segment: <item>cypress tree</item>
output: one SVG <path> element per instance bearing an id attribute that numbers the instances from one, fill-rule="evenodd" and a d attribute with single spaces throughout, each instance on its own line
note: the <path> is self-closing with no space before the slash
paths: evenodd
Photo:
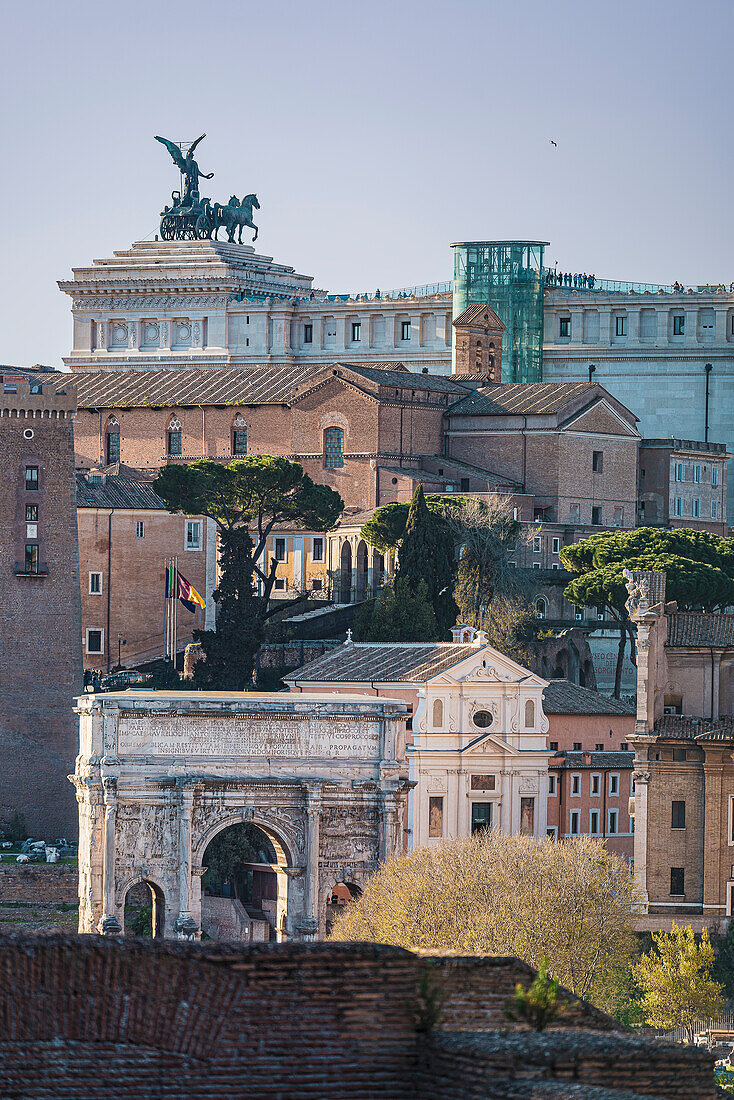
<path id="1" fill-rule="evenodd" d="M 267 606 L 256 594 L 254 583 L 253 546 L 249 533 L 244 526 L 220 532 L 220 583 L 213 596 L 217 606 L 215 631 L 194 631 L 194 640 L 201 644 L 202 656 L 194 666 L 194 684 L 196 688 L 208 690 L 245 690 L 252 687 L 254 666 L 263 631 L 263 613 Z"/>
<path id="2" fill-rule="evenodd" d="M 427 589 L 425 581 L 421 580 L 414 593 L 398 579 L 394 584 L 385 586 L 374 604 L 363 604 L 355 621 L 355 632 L 358 641 L 375 642 L 428 642 L 437 640 L 438 634 L 434 610 L 427 598 Z"/>
<path id="3" fill-rule="evenodd" d="M 456 621 L 457 608 L 453 598 L 453 588 L 455 567 L 454 554 L 454 538 L 446 522 L 428 509 L 422 486 L 418 485 L 411 502 L 404 535 L 400 546 L 398 576 L 402 587 L 416 594 L 421 581 L 425 582 L 427 598 L 434 610 L 439 640 L 444 640 L 450 629 Z"/>

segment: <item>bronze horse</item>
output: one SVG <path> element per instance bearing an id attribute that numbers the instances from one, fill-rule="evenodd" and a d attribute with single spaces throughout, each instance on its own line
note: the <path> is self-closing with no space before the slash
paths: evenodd
<path id="1" fill-rule="evenodd" d="M 214 229 L 214 240 L 218 239 L 218 231 L 222 226 L 226 229 L 229 243 L 234 243 L 235 230 L 238 230 L 238 243 L 242 243 L 242 230 L 245 226 L 254 229 L 253 243 L 258 237 L 258 228 L 252 220 L 253 208 L 259 210 L 260 206 L 256 194 L 249 194 L 243 198 L 241 202 L 233 195 L 226 206 L 216 202 L 211 205 L 211 217 Z"/>

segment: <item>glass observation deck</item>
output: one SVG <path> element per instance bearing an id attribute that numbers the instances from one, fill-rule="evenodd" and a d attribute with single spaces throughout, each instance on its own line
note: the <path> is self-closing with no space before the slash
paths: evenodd
<path id="1" fill-rule="evenodd" d="M 457 317 L 471 304 L 488 303 L 506 326 L 503 338 L 502 380 L 510 382 L 540 382 L 542 378 L 543 299 L 544 285 L 543 261 L 546 242 L 516 241 L 454 242 L 453 318 Z"/>

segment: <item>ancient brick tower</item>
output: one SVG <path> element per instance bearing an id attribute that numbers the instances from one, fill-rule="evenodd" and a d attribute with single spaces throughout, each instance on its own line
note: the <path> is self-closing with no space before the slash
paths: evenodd
<path id="1" fill-rule="evenodd" d="M 29 835 L 52 840 L 56 835 L 76 836 L 77 810 L 73 788 L 66 777 L 74 770 L 78 748 L 73 699 L 82 689 L 80 590 L 74 471 L 73 421 L 76 409 L 76 391 L 72 386 L 57 392 L 5 370 L 0 377 L 0 823 L 8 821 L 15 811 L 24 815 Z"/>
<path id="2" fill-rule="evenodd" d="M 487 303 L 469 305 L 452 323 L 456 331 L 455 362 L 454 373 L 484 379 L 490 382 L 501 382 L 502 341 L 505 325 Z"/>

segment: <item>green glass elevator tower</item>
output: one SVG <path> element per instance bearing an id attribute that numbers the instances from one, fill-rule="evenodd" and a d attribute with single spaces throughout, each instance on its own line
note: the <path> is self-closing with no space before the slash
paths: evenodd
<path id="1" fill-rule="evenodd" d="M 540 382 L 542 377 L 543 303 L 544 277 L 543 267 L 544 249 L 549 242 L 509 241 L 454 243 L 453 318 L 457 317 L 471 304 L 488 303 L 506 326 L 503 338 L 502 382 Z"/>

